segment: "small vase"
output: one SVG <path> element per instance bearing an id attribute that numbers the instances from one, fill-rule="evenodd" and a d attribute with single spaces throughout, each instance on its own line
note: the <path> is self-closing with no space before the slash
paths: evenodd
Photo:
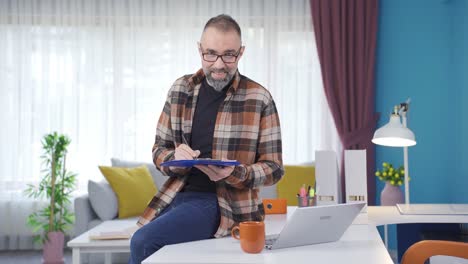
<path id="1" fill-rule="evenodd" d="M 394 186 L 387 182 L 386 182 L 385 186 L 381 193 L 381 205 L 384 206 L 393 206 L 397 204 L 398 203 L 404 203 L 404 195 L 400 188 L 398 186 Z"/>
<path id="2" fill-rule="evenodd" d="M 64 240 L 64 234 L 61 232 L 50 232 L 46 235 L 48 235 L 48 239 L 45 243 L 43 247 L 43 263 L 46 264 L 59 264 L 59 263 L 63 264 L 64 262 L 63 256 Z"/>

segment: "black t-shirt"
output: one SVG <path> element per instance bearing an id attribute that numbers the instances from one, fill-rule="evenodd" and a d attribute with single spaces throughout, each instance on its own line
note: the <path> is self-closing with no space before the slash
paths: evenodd
<path id="1" fill-rule="evenodd" d="M 214 131 L 218 110 L 226 97 L 227 88 L 226 88 L 219 92 L 217 91 L 207 83 L 205 78 L 201 85 L 193 118 L 191 138 L 190 142 L 192 150 L 199 150 L 201 154 L 200 154 L 199 158 L 212 158 L 212 148 Z M 206 174 L 194 167 L 191 170 L 191 171 L 183 191 L 208 192 L 216 193 L 216 187 L 215 182 L 211 181 Z"/>

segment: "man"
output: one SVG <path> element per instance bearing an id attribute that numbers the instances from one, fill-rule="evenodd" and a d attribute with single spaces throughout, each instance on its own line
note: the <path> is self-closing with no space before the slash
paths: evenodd
<path id="1" fill-rule="evenodd" d="M 275 104 L 269 92 L 263 87 L 239 73 L 237 67 L 245 49 L 241 42 L 241 30 L 236 21 L 227 15 L 220 15 L 209 20 L 205 26 L 198 47 L 203 68 L 193 75 L 187 75 L 176 80 L 168 93 L 168 97 L 158 123 L 153 153 L 153 161 L 163 174 L 170 177 L 151 201 L 138 222 L 141 227 L 132 237 L 130 263 L 139 263 L 165 245 L 229 235 L 232 227 L 242 221 L 262 221 L 264 217 L 264 209 L 259 196 L 259 187 L 272 185 L 280 180 L 284 173 L 282 162 L 281 137 L 279 120 Z M 161 166 L 161 162 L 195 158 L 208 158 L 240 161 L 241 165 L 225 167 L 198 165 L 194 168 L 168 167 Z"/>

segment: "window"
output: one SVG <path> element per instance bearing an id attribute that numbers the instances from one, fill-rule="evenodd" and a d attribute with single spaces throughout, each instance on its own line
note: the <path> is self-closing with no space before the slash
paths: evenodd
<path id="1" fill-rule="evenodd" d="M 37 181 L 40 177 L 41 137 L 54 130 L 67 134 L 72 140 L 67 162 L 69 169 L 79 173 L 79 185 L 84 188 L 89 178 L 101 178 L 97 165 L 108 164 L 111 156 L 129 160 L 150 161 L 155 129 L 167 92 L 174 80 L 182 75 L 195 72 L 201 66 L 197 46 L 203 26 L 209 18 L 221 13 L 231 14 L 239 23 L 243 31 L 243 44 L 247 47 L 239 65 L 240 72 L 268 88 L 274 97 L 280 114 L 283 137 L 283 157 L 286 165 L 313 161 L 315 150 L 338 146 L 338 140 L 324 96 L 308 0 L 204 1 L 100 1 L 83 2 L 71 0 L 21 3 L 12 0 L 0 2 L 0 70 L 1 94 L 0 101 L 1 121 L 4 127 L 0 132 L 0 194 L 5 197 L 22 191 L 26 183 Z"/>

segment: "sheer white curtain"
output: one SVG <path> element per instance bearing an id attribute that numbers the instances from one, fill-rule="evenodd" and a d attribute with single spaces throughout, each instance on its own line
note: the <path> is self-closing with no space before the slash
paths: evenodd
<path id="1" fill-rule="evenodd" d="M 195 72 L 201 65 L 196 44 L 200 37 L 203 26 L 210 17 L 223 13 L 230 14 L 238 21 L 243 31 L 243 44 L 247 47 L 239 66 L 240 72 L 267 87 L 274 97 L 280 114 L 283 136 L 283 154 L 286 165 L 314 161 L 314 150 L 336 148 L 339 143 L 323 92 L 319 63 L 316 50 L 308 0 L 229 0 L 113 1 L 57 0 L 52 1 L 14 0 L 2 0 L 0 6 L 0 121 L 3 126 L 0 133 L 0 200 L 11 201 L 19 198 L 26 183 L 39 181 L 40 175 L 41 138 L 44 134 L 55 131 L 67 134 L 72 140 L 67 161 L 69 169 L 79 174 L 79 185 L 82 190 L 89 178 L 101 177 L 96 165 L 108 164 L 111 156 L 129 160 L 150 161 L 156 123 L 162 108 L 168 90 L 174 80 L 184 74 Z"/>

